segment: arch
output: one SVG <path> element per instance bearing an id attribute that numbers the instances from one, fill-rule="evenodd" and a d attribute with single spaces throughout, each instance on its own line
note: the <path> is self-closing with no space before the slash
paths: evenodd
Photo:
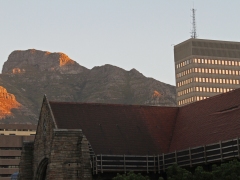
<path id="1" fill-rule="evenodd" d="M 44 180 L 46 179 L 46 175 L 48 162 L 48 158 L 44 158 L 40 163 L 38 166 L 35 178 L 35 180 Z"/>

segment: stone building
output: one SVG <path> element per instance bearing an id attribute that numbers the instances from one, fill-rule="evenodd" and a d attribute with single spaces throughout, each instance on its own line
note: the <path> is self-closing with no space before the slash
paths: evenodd
<path id="1" fill-rule="evenodd" d="M 184 106 L 180 107 L 169 107 L 130 105 L 99 104 L 89 103 L 53 102 L 44 97 L 39 119 L 37 130 L 34 142 L 24 142 L 20 164 L 19 179 L 49 180 L 54 179 L 84 179 L 88 180 L 107 176 L 110 174 L 114 176 L 118 172 L 125 172 L 132 171 L 146 173 L 152 176 L 157 177 L 161 175 L 169 165 L 176 163 L 183 167 L 200 165 L 226 161 L 240 156 L 239 136 L 240 132 L 240 89 L 235 90 Z"/>

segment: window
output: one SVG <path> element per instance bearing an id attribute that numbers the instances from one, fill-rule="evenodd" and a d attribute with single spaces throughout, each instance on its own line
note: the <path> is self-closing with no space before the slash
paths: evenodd
<path id="1" fill-rule="evenodd" d="M 209 88 L 209 91 L 212 92 L 213 92 L 213 88 Z"/>
<path id="2" fill-rule="evenodd" d="M 236 75 L 239 75 L 238 71 L 236 71 Z"/>
<path id="3" fill-rule="evenodd" d="M 220 68 L 219 70 L 219 74 L 221 74 L 222 73 Z"/>
<path id="4" fill-rule="evenodd" d="M 231 65 L 231 61 L 228 61 L 228 65 Z"/>
<path id="5" fill-rule="evenodd" d="M 203 92 L 205 92 L 205 87 L 203 87 Z"/>
<path id="6" fill-rule="evenodd" d="M 204 73 L 205 72 L 203 67 L 202 69 L 202 73 Z"/>
<path id="7" fill-rule="evenodd" d="M 215 83 L 215 78 L 211 79 L 213 80 L 213 83 Z"/>
<path id="8" fill-rule="evenodd" d="M 218 62 L 219 61 L 215 60 L 215 64 L 218 64 Z"/>
<path id="9" fill-rule="evenodd" d="M 225 70 L 222 70 L 222 74 L 225 74 Z"/>
<path id="10" fill-rule="evenodd" d="M 213 92 L 216 92 L 216 88 L 213 88 Z"/>
<path id="11" fill-rule="evenodd" d="M 202 91 L 202 87 L 199 87 L 199 91 Z"/>
<path id="12" fill-rule="evenodd" d="M 216 70 L 212 69 L 212 73 L 215 73 L 215 71 Z"/>
<path id="13" fill-rule="evenodd" d="M 195 68 L 195 72 L 198 72 L 198 68 Z"/>
<path id="14" fill-rule="evenodd" d="M 211 69 L 209 69 L 209 73 L 211 73 Z"/>
<path id="15" fill-rule="evenodd" d="M 225 83 L 225 79 L 223 79 L 223 83 Z"/>
<path id="16" fill-rule="evenodd" d="M 236 84 L 235 80 L 233 80 L 233 84 Z"/>
<path id="17" fill-rule="evenodd" d="M 209 88 L 207 86 L 206 91 L 209 92 Z"/>
<path id="18" fill-rule="evenodd" d="M 235 75 L 235 71 L 233 70 L 232 69 L 232 74 Z"/>
<path id="19" fill-rule="evenodd" d="M 206 78 L 206 82 L 208 83 L 208 78 Z"/>
<path id="20" fill-rule="evenodd" d="M 218 64 L 221 65 L 221 60 L 218 60 Z"/>
<path id="21" fill-rule="evenodd" d="M 202 78 L 202 82 L 205 82 L 205 78 Z"/>
<path id="22" fill-rule="evenodd" d="M 207 64 L 207 59 L 205 59 L 205 64 Z"/>
<path id="23" fill-rule="evenodd" d="M 199 81 L 200 82 L 202 82 L 202 78 L 200 76 Z"/>
<path id="24" fill-rule="evenodd" d="M 215 73 L 218 74 L 218 69 L 217 70 L 216 68 Z"/>
<path id="25" fill-rule="evenodd" d="M 226 78 L 226 83 L 229 84 L 229 80 L 227 79 Z"/>
<path id="26" fill-rule="evenodd" d="M 232 84 L 232 80 L 230 78 L 229 83 Z"/>
<path id="27" fill-rule="evenodd" d="M 235 62 L 235 66 L 238 66 L 238 64 L 236 60 Z"/>
<path id="28" fill-rule="evenodd" d="M 214 64 L 214 60 L 212 60 L 212 64 Z"/>
<path id="29" fill-rule="evenodd" d="M 196 87 L 196 91 L 199 91 L 199 87 Z"/>
<path id="30" fill-rule="evenodd" d="M 209 58 L 208 63 L 209 64 L 211 64 L 211 60 Z"/>
<path id="31" fill-rule="evenodd" d="M 211 83 L 212 82 L 212 78 L 209 78 L 209 82 Z"/>
<path id="32" fill-rule="evenodd" d="M 228 74 L 228 70 L 226 70 L 226 74 Z"/>
<path id="33" fill-rule="evenodd" d="M 239 84 L 239 80 L 236 80 L 236 84 Z"/>
<path id="34" fill-rule="evenodd" d="M 198 77 L 197 78 L 196 76 L 195 81 L 198 82 Z"/>
<path id="35" fill-rule="evenodd" d="M 216 78 L 216 83 L 220 82 L 218 80 L 220 79 Z"/>
<path id="36" fill-rule="evenodd" d="M 216 88 L 216 91 L 219 92 L 219 88 Z"/>
<path id="37" fill-rule="evenodd" d="M 205 73 L 208 73 L 208 69 L 205 69 Z"/>
<path id="38" fill-rule="evenodd" d="M 222 59 L 222 65 L 224 65 L 224 61 Z"/>
<path id="39" fill-rule="evenodd" d="M 198 59 L 198 63 L 201 63 L 200 60 L 201 59 Z"/>
<path id="40" fill-rule="evenodd" d="M 219 83 L 222 83 L 222 79 L 219 79 Z"/>
<path id="41" fill-rule="evenodd" d="M 234 61 L 232 61 L 232 66 L 234 66 Z"/>
<path id="42" fill-rule="evenodd" d="M 230 69 L 229 72 L 230 76 L 232 73 L 232 71 Z"/>

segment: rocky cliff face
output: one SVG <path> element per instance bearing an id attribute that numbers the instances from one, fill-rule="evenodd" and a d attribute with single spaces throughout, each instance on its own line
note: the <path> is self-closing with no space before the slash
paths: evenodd
<path id="1" fill-rule="evenodd" d="M 8 73 L 18 74 L 19 73 L 28 73 L 38 71 L 42 71 L 59 72 L 62 74 L 79 74 L 84 72 L 88 69 L 82 66 L 81 66 L 66 55 L 63 53 L 52 53 L 45 51 L 41 51 L 33 49 L 29 49 L 31 50 L 21 51 L 13 51 L 9 56 L 8 60 L 4 63 L 2 71 L 3 74 Z"/>
<path id="2" fill-rule="evenodd" d="M 152 78 L 147 78 L 135 69 L 128 71 L 118 67 L 110 65 L 106 65 L 94 68 L 90 70 L 78 64 L 63 53 L 52 53 L 35 50 L 28 50 L 26 51 L 15 51 L 11 53 L 8 60 L 4 63 L 3 72 L 0 76 L 0 85 L 6 88 L 10 93 L 15 95 L 21 106 L 20 111 L 13 109 L 12 112 L 13 116 L 0 121 L 0 122 L 6 122 L 37 123 L 38 114 L 40 110 L 43 95 L 46 94 L 49 100 L 60 101 L 94 102 L 100 103 L 129 104 L 159 105 L 164 106 L 175 106 L 175 87 L 158 81 Z"/>
<path id="3" fill-rule="evenodd" d="M 19 109 L 21 105 L 20 104 L 20 103 L 16 101 L 16 99 L 14 95 L 7 92 L 7 91 L 4 87 L 0 86 L 0 120 L 3 119 L 4 119 L 8 117 L 13 117 L 13 114 L 11 110 L 14 109 Z"/>

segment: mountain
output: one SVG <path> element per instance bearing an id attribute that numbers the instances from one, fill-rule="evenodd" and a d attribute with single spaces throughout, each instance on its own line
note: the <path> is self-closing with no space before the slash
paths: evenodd
<path id="1" fill-rule="evenodd" d="M 125 104 L 161 105 L 164 106 L 175 106 L 175 87 L 158 81 L 152 78 L 147 78 L 135 69 L 128 71 L 118 67 L 110 65 L 99 66 L 95 67 L 90 70 L 80 65 L 63 53 L 52 53 L 31 49 L 32 50 L 20 51 L 14 51 L 10 54 L 8 60 L 3 64 L 2 74 L 0 74 L 0 85 L 4 91 L 12 94 L 12 97 L 15 97 L 16 105 L 12 106 L 10 114 L 4 116 L 0 108 L 0 123 L 37 123 L 38 116 L 41 106 L 43 95 L 46 94 L 49 100 L 56 101 L 66 101 L 89 102 L 102 103 Z M 1 103 L 0 106 L 1 107 L 6 103 Z"/>

